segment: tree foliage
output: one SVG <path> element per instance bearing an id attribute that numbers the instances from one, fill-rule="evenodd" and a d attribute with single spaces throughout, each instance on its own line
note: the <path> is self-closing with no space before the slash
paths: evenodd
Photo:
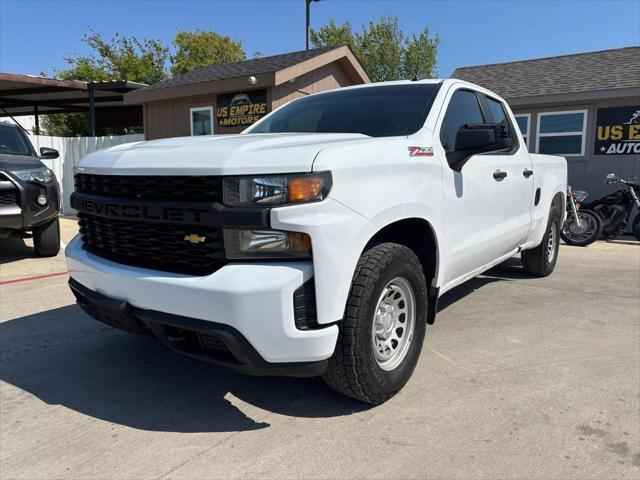
<path id="1" fill-rule="evenodd" d="M 165 65 L 169 55 L 169 49 L 158 40 L 146 39 L 140 40 L 135 37 L 124 37 L 117 34 L 109 40 L 105 40 L 100 34 L 90 31 L 82 40 L 91 50 L 90 55 L 72 56 L 64 58 L 69 68 L 54 71 L 54 77 L 59 79 L 89 81 L 127 80 L 147 84 L 155 83 L 167 77 Z M 58 136 L 86 136 L 91 135 L 89 113 L 69 113 L 43 116 L 41 128 L 46 134 Z M 112 134 L 133 133 L 139 129 L 132 128 L 127 130 L 117 129 L 102 131 L 101 134 Z"/>
<path id="2" fill-rule="evenodd" d="M 149 84 L 158 82 L 166 78 L 165 64 L 169 54 L 168 48 L 158 40 L 150 39 L 139 40 L 134 36 L 129 38 L 117 34 L 109 40 L 104 40 L 99 33 L 91 31 L 85 35 L 83 41 L 93 52 L 89 55 L 64 58 L 70 68 L 63 70 L 56 70 L 54 75 L 58 78 L 89 81 L 126 80 Z"/>
<path id="3" fill-rule="evenodd" d="M 376 22 L 370 22 L 368 26 L 363 26 L 362 32 L 354 32 L 349 22 L 338 25 L 332 20 L 318 30 L 311 30 L 311 42 L 314 47 L 348 45 L 361 63 L 373 81 L 384 81 L 414 78 L 420 71 L 426 77 L 432 77 L 436 75 L 436 63 L 437 51 L 440 41 L 438 36 L 431 36 L 427 27 L 418 35 L 405 36 L 400 27 L 396 17 L 382 17 Z"/>
<path id="4" fill-rule="evenodd" d="M 237 61 L 247 59 L 241 42 L 211 31 L 197 30 L 193 32 L 178 31 L 173 41 L 174 53 L 160 40 L 150 39 L 139 39 L 135 36 L 127 37 L 117 34 L 110 39 L 105 39 L 98 33 L 91 31 L 85 35 L 82 41 L 91 51 L 88 55 L 71 56 L 64 58 L 68 68 L 54 71 L 54 78 L 91 81 L 125 80 L 148 84 L 156 83 L 168 77 L 169 73 L 176 75 L 207 65 Z M 90 122 L 88 113 L 71 113 L 42 116 L 41 128 L 46 134 L 60 136 L 90 136 Z M 99 131 L 102 134 L 114 134 L 133 133 L 141 129 L 112 129 Z"/>
<path id="5" fill-rule="evenodd" d="M 228 36 L 222 35 L 212 31 L 204 31 L 199 29 L 192 32 L 182 30 L 177 33 L 173 42 L 176 49 L 175 54 L 171 56 L 171 71 L 173 75 L 177 75 L 188 72 L 207 65 L 220 64 L 241 61 L 247 58 L 241 40 L 235 40 Z"/>

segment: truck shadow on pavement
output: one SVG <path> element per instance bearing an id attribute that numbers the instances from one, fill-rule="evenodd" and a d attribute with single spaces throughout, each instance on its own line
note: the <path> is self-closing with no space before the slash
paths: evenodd
<path id="1" fill-rule="evenodd" d="M 127 334 L 103 325 L 90 318 L 75 305 L 71 305 L 0 323 L 0 379 L 29 393 L 50 405 L 60 405 L 92 417 L 142 430 L 170 432 L 224 432 L 254 430 L 269 427 L 268 418 L 272 413 L 297 417 L 334 417 L 366 410 L 369 406 L 334 393 L 319 380 L 307 379 L 244 376 L 223 368 L 189 359 L 172 352 L 154 338 Z M 2 399 L 20 394 L 5 387 Z"/>
<path id="2" fill-rule="evenodd" d="M 123 333 L 91 319 L 76 305 L 69 305 L 0 323 L 0 379 L 29 393 L 50 405 L 60 405 L 92 417 L 142 430 L 183 433 L 248 431 L 270 427 L 269 416 L 273 413 L 286 416 L 323 418 L 347 415 L 372 408 L 367 405 L 334 393 L 318 379 L 303 379 L 272 377 L 252 377 L 238 374 L 223 368 L 189 359 L 171 351 L 154 338 Z M 519 263 L 507 263 L 471 280 L 444 295 L 440 302 L 439 311 L 491 282 L 520 277 Z M 3 387 L 3 400 L 20 393 Z"/>

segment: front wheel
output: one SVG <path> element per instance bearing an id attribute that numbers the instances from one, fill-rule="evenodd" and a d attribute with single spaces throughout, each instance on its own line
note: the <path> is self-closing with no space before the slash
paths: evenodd
<path id="1" fill-rule="evenodd" d="M 540 245 L 532 249 L 522 251 L 521 255 L 521 259 L 524 271 L 532 275 L 544 277 L 550 275 L 554 270 L 558 255 L 559 247 L 559 235 L 560 229 L 557 210 L 552 209 L 549 218 L 547 228 Z"/>
<path id="2" fill-rule="evenodd" d="M 596 241 L 602 232 L 602 221 L 598 215 L 591 211 L 582 209 L 577 211 L 577 222 L 572 213 L 567 218 L 560 234 L 563 241 L 569 245 L 576 246 L 586 246 Z"/>
<path id="3" fill-rule="evenodd" d="M 334 355 L 330 358 L 327 370 L 323 378 L 330 387 L 341 393 L 367 403 L 380 404 L 392 397 L 407 383 L 417 363 L 421 351 L 426 329 L 428 292 L 426 282 L 420 261 L 412 250 L 402 245 L 391 243 L 382 243 L 367 250 L 359 260 L 353 280 Z"/>
<path id="4" fill-rule="evenodd" d="M 56 219 L 45 225 L 33 229 L 34 248 L 35 248 L 36 255 L 45 257 L 57 255 L 60 249 L 60 230 L 59 221 L 56 217 Z"/>

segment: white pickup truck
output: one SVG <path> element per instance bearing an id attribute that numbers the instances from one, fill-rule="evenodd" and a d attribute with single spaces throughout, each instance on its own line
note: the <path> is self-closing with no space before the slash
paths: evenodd
<path id="1" fill-rule="evenodd" d="M 66 248 L 71 287 L 79 303 L 92 317 L 129 332 L 152 333 L 175 351 L 255 375 L 322 376 L 333 389 L 368 403 L 382 403 L 400 390 L 409 379 L 421 353 L 426 327 L 434 322 L 439 295 L 520 252 L 524 272 L 544 277 L 553 271 L 558 253 L 559 230 L 564 218 L 567 168 L 563 157 L 529 154 L 509 107 L 500 97 L 476 85 L 452 79 L 392 82 L 346 88 L 302 97 L 272 112 L 242 134 L 165 139 L 117 146 L 88 155 L 77 168 L 72 205 L 78 212 L 80 233 Z"/>

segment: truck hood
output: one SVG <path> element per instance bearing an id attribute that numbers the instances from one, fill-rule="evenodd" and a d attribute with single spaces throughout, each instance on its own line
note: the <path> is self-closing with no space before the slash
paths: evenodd
<path id="1" fill-rule="evenodd" d="M 85 157 L 75 171 L 86 173 L 136 175 L 231 175 L 304 172 L 311 171 L 314 160 L 319 151 L 328 146 L 359 141 L 370 138 L 360 134 L 344 134 L 338 133 L 326 134 L 287 133 L 283 134 L 253 134 L 183 137 L 125 144 L 92 153 Z"/>

